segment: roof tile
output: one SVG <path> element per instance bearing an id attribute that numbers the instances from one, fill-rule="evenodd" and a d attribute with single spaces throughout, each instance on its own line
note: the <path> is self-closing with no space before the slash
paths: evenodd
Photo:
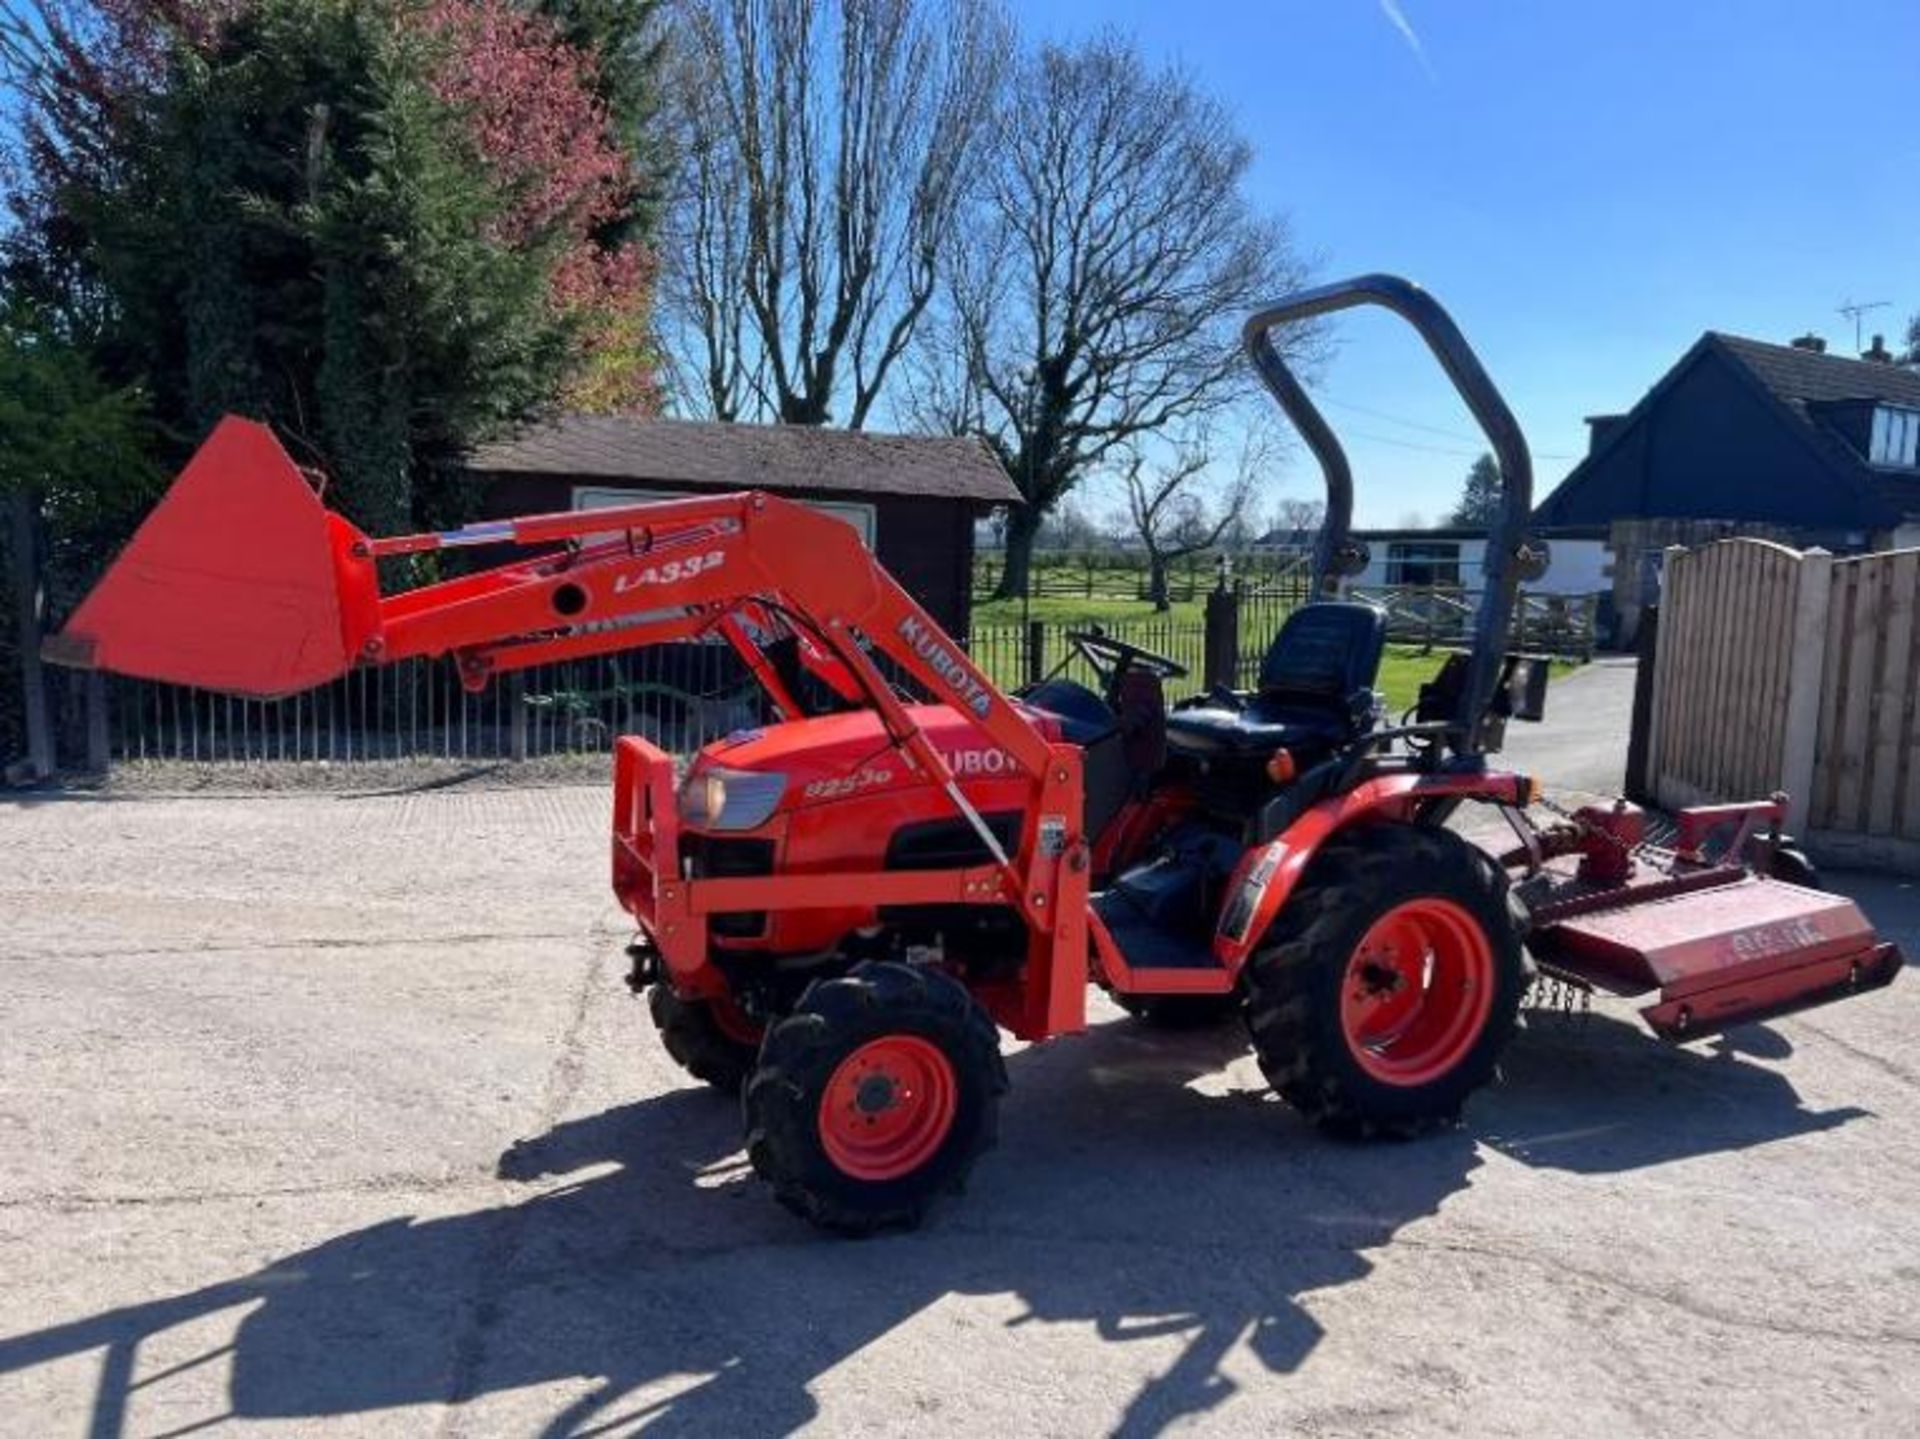
<path id="1" fill-rule="evenodd" d="M 1777 397 L 1803 411 L 1807 404 L 1861 398 L 1920 409 L 1920 372 L 1899 365 L 1807 350 L 1716 332 L 1713 337 L 1745 364 Z"/>

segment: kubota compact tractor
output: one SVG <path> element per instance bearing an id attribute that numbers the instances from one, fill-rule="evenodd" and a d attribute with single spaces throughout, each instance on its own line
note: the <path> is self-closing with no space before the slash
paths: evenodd
<path id="1" fill-rule="evenodd" d="M 327 510 L 264 427 L 223 421 L 49 651 L 51 658 L 248 695 L 282 696 L 364 665 L 448 653 L 469 687 L 527 665 L 709 635 L 725 639 L 766 689 L 769 723 L 706 746 L 685 766 L 637 735 L 616 742 L 613 889 L 639 925 L 632 973 L 675 1060 L 716 1088 L 741 1091 L 750 1160 L 784 1203 L 817 1223 L 852 1232 L 916 1220 L 992 1140 L 1005 1077 L 996 1030 L 1037 1042 L 1083 1029 L 1090 982 L 1150 1021 L 1243 1012 L 1261 1068 L 1283 1098 L 1325 1127 L 1402 1132 L 1449 1120 L 1491 1076 L 1535 973 L 1584 989 L 1658 994 L 1645 1019 L 1675 1041 L 1889 983 L 1902 962 L 1849 901 L 1820 892 L 1780 840 L 1781 800 L 1682 812 L 1670 849 L 1645 845 L 1639 812 L 1623 803 L 1536 828 L 1533 780 L 1488 766 L 1508 719 L 1540 716 L 1545 666 L 1504 650 L 1516 588 L 1546 557 L 1527 537 L 1530 459 L 1514 419 L 1446 313 L 1413 284 L 1374 275 L 1296 295 L 1253 315 L 1245 329 L 1250 358 L 1325 470 L 1329 506 L 1315 561 L 1315 595 L 1275 636 L 1251 692 L 1212 691 L 1168 708 L 1163 687 L 1186 673 L 1170 659 L 1089 631 L 1074 641 L 1101 680 L 1100 693 L 1058 675 L 1010 699 L 880 567 L 844 523 L 760 492 L 682 499 L 372 540 Z M 1350 535 L 1351 479 L 1341 448 L 1270 342 L 1273 327 L 1363 303 L 1396 311 L 1419 331 L 1490 438 L 1505 489 L 1486 547 L 1484 596 L 1470 650 L 1451 657 L 1402 723 L 1384 723 L 1374 686 L 1384 635 L 1378 611 L 1333 597 L 1366 557 Z M 526 560 L 383 597 L 376 562 L 423 551 L 502 543 L 534 550 Z M 1446 827 L 1463 802 L 1504 814 L 1519 842 L 1498 860 Z"/>

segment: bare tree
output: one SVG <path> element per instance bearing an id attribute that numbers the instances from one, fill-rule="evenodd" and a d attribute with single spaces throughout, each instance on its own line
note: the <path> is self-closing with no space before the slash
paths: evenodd
<path id="1" fill-rule="evenodd" d="M 1128 528 L 1146 552 L 1149 572 L 1149 597 L 1158 612 L 1170 610 L 1168 571 L 1178 560 L 1214 547 L 1250 504 L 1257 476 L 1256 446 L 1244 445 L 1235 475 L 1223 494 L 1207 495 L 1213 458 L 1203 437 L 1196 437 L 1156 463 L 1148 460 L 1136 447 L 1124 457 L 1120 474 L 1126 492 Z"/>
<path id="2" fill-rule="evenodd" d="M 1092 551 L 1108 547 L 1112 538 L 1095 516 L 1078 506 L 1066 502 L 1051 513 L 1039 537 L 1040 544 L 1045 548 L 1072 553 Z"/>
<path id="3" fill-rule="evenodd" d="M 663 330 L 680 401 L 724 420 L 767 414 L 787 423 L 863 426 L 934 295 L 940 249 L 950 241 L 959 203 L 977 169 L 1011 46 L 1009 26 L 990 0 L 683 0 L 676 14 L 677 59 L 670 103 L 680 156 L 664 239 Z"/>
<path id="4" fill-rule="evenodd" d="M 1243 398 L 1252 379 L 1237 350 L 1237 327 L 1247 310 L 1304 277 L 1282 223 L 1255 215 L 1241 191 L 1252 153 L 1225 110 L 1177 70 L 1151 71 L 1128 41 L 1108 36 L 1071 48 L 1045 47 L 1024 62 L 992 147 L 987 182 L 953 241 L 951 297 L 940 350 L 928 347 L 913 399 L 922 423 L 984 435 L 1028 502 L 1009 517 L 1007 562 L 998 594 L 1021 594 L 1039 521 L 1077 484 L 1157 432 L 1203 420 Z"/>
<path id="5" fill-rule="evenodd" d="M 663 216 L 659 299 L 668 342 L 661 350 L 668 391 L 682 407 L 729 423 L 771 408 L 764 351 L 756 338 L 745 282 L 748 264 L 745 212 L 747 177 L 737 147 L 718 142 L 726 112 L 720 96 L 703 81 L 709 66 L 682 46 L 672 51 L 667 87 L 677 100 L 664 114 L 675 140 L 674 195 Z"/>
<path id="6" fill-rule="evenodd" d="M 1282 498 L 1276 505 L 1271 532 L 1280 537 L 1279 543 L 1311 556 L 1319 533 L 1325 522 L 1327 503 L 1323 500 L 1290 496 Z"/>

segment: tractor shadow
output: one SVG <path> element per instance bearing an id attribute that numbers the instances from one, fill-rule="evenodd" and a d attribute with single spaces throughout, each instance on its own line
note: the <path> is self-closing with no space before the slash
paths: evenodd
<path id="1" fill-rule="evenodd" d="M 1777 1062 L 1790 1059 L 1794 1045 L 1781 1031 L 1766 1025 L 1746 1025 L 1692 1046 L 1667 1046 L 1649 1036 L 1624 1005 L 1578 1017 L 1551 1014 L 1534 1016 L 1510 1046 L 1503 1064 L 1503 1084 L 1477 1100 L 1468 1112 L 1472 1128 L 1486 1145 L 1529 1166 L 1586 1174 L 1621 1173 L 1707 1154 L 1733 1152 L 1842 1125 L 1869 1113 L 1853 1105 L 1820 1110 L 1806 1108 L 1788 1076 L 1751 1060 Z"/>
<path id="2" fill-rule="evenodd" d="M 126 1433 L 134 1393 L 164 1391 L 166 1376 L 135 1375 L 138 1345 L 164 1330 L 231 1310 L 229 1418 L 313 1422 L 421 1403 L 479 1400 L 538 1384 L 570 1383 L 580 1397 L 528 1421 L 525 1397 L 508 1427 L 559 1436 L 646 1426 L 651 1433 L 786 1433 L 818 1416 L 811 1384 L 952 1295 L 1006 1296 L 1016 1312 L 1007 1327 L 1085 1326 L 1115 1346 L 1172 1344 L 1178 1354 L 1128 1399 L 1118 1432 L 1147 1435 L 1220 1404 L 1237 1387 L 1220 1363 L 1243 1344 L 1277 1375 L 1295 1370 L 1322 1337 L 1296 1296 L 1364 1279 L 1373 1266 L 1365 1252 L 1439 1207 L 1479 1163 L 1464 1131 L 1388 1147 L 1327 1146 L 1271 1099 L 1217 1077 L 1245 1048 L 1236 1030 L 1162 1036 L 1122 1022 L 1008 1057 L 1013 1081 L 998 1150 L 983 1161 L 967 1194 L 942 1206 L 921 1231 L 853 1243 L 819 1236 L 776 1207 L 740 1157 L 737 1108 L 703 1090 L 685 1089 L 563 1123 L 505 1151 L 501 1177 L 540 1186 L 527 1197 L 447 1217 L 397 1218 L 341 1234 L 225 1282 L 0 1340 L 0 1374 L 104 1350 L 90 1433 Z M 899 1368 L 900 1404 L 935 1420 L 946 1375 L 920 1362 Z M 1061 1350 L 1022 1337 L 1008 1366 L 1038 1365 L 1009 1379 L 1045 1393 Z"/>
<path id="3" fill-rule="evenodd" d="M 1114 1432 L 1144 1436 L 1215 1408 L 1237 1389 L 1222 1362 L 1242 1346 L 1277 1377 L 1295 1371 L 1323 1336 L 1298 1296 L 1364 1280 L 1374 1267 L 1367 1252 L 1438 1209 L 1480 1165 L 1480 1139 L 1529 1162 L 1576 1169 L 1630 1168 L 1839 1123 L 1846 1115 L 1806 1116 L 1782 1079 L 1739 1060 L 1639 1048 L 1629 1063 L 1606 1032 L 1573 1052 L 1552 1036 L 1522 1035 L 1510 1085 L 1480 1099 L 1472 1127 L 1405 1143 L 1337 1144 L 1317 1137 L 1260 1090 L 1237 1029 L 1168 1035 L 1116 1022 L 1015 1056 L 1000 1149 L 983 1163 L 967 1196 L 941 1208 L 923 1231 L 857 1243 L 820 1238 L 775 1207 L 738 1154 L 737 1110 L 705 1091 L 686 1089 L 566 1122 L 503 1153 L 500 1177 L 541 1186 L 528 1197 L 442 1218 L 401 1217 L 342 1234 L 226 1282 L 0 1341 L 0 1374 L 104 1350 L 91 1434 L 124 1433 L 130 1396 L 168 1376 L 134 1377 L 138 1344 L 167 1328 L 243 1307 L 231 1340 L 230 1418 L 315 1421 L 437 1401 L 470 1402 L 539 1384 L 572 1384 L 579 1397 L 512 1427 L 557 1436 L 631 1429 L 694 1434 L 785 1433 L 818 1417 L 810 1385 L 951 1295 L 1006 1296 L 1019 1309 L 1007 1327 L 1040 1326 L 1036 1349 L 995 1347 L 1008 1383 L 1046 1392 L 1059 1351 L 1047 1348 L 1047 1326 L 1086 1326 L 1115 1347 L 1174 1339 L 1177 1353 L 1129 1397 Z M 901 1368 L 894 1403 L 937 1422 L 942 1378 L 922 1363 Z"/>

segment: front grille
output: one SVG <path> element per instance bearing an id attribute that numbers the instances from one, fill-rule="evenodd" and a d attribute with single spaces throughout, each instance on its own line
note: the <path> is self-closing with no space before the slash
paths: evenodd
<path id="1" fill-rule="evenodd" d="M 681 852 L 689 879 L 757 877 L 773 874 L 775 842 L 765 839 L 741 838 L 682 832 Z M 765 934 L 767 923 L 766 911 L 741 911 L 714 915 L 708 920 L 711 934 L 728 938 L 757 938 Z"/>

